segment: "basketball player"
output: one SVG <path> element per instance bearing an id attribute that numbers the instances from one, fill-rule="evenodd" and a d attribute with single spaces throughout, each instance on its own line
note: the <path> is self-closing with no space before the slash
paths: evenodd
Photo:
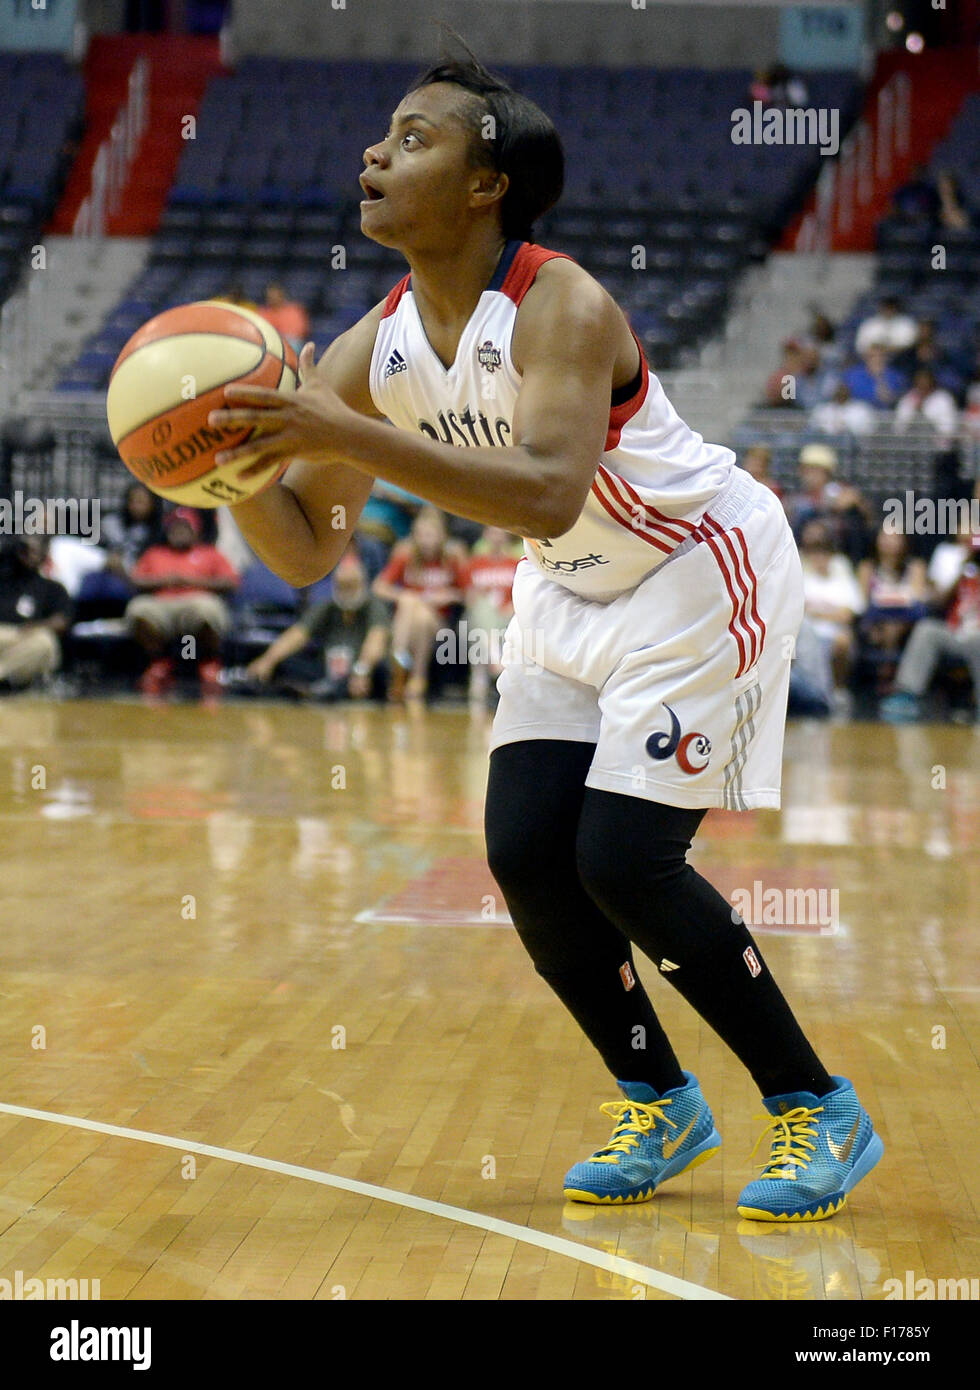
<path id="1" fill-rule="evenodd" d="M 262 559 L 293 585 L 307 585 L 335 565 L 376 476 L 424 496 L 440 508 L 526 537 L 526 558 L 518 568 L 492 743 L 486 822 L 489 863 L 534 965 L 595 1045 L 626 1098 L 602 1107 L 616 1122 L 609 1144 L 567 1173 L 565 1196 L 592 1203 L 644 1202 L 664 1181 L 710 1158 L 721 1141 L 696 1077 L 683 1070 L 635 973 L 632 950 L 637 945 L 748 1068 L 771 1116 L 770 1160 L 738 1199 L 741 1216 L 766 1220 L 810 1221 L 833 1214 L 881 1156 L 882 1146 L 848 1079 L 828 1074 L 804 1035 L 745 926 L 722 896 L 685 861 L 706 809 L 777 807 L 791 646 L 802 614 L 801 565 L 778 499 L 678 419 L 616 303 L 577 263 L 532 243 L 532 224 L 560 197 L 564 160 L 556 131 L 542 111 L 471 61 L 431 68 L 399 104 L 386 137 L 364 152 L 362 231 L 404 254 L 412 273 L 313 365 L 311 344 L 302 351 L 303 387 L 294 394 L 230 387 L 214 425 L 261 428 L 263 462 L 294 459 L 281 482 L 235 508 L 243 534 Z M 254 456 L 254 442 L 224 458 Z"/>

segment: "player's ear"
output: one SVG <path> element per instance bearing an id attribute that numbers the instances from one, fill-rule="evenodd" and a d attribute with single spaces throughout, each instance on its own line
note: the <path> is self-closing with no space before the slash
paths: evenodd
<path id="1" fill-rule="evenodd" d="M 509 178 L 506 174 L 489 169 L 482 169 L 475 172 L 473 185 L 470 196 L 471 206 L 478 208 L 487 207 L 502 200 L 509 186 Z"/>

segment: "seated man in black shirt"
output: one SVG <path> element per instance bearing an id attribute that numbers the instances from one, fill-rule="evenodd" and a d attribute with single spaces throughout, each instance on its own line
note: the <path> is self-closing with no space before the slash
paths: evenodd
<path id="1" fill-rule="evenodd" d="M 387 605 L 371 594 L 364 568 L 355 555 L 343 558 L 334 573 L 332 599 L 313 606 L 245 669 L 243 683 L 265 685 L 272 683 L 281 664 L 300 653 L 310 643 L 316 644 L 323 653 L 323 675 L 303 692 L 320 699 L 362 698 L 381 693 L 376 683 L 390 640 L 390 617 Z M 295 690 L 297 682 L 290 681 L 289 686 Z"/>
<path id="2" fill-rule="evenodd" d="M 40 536 L 31 535 L 18 538 L 0 553 L 0 692 L 25 687 L 37 678 L 55 671 L 61 662 L 60 638 L 68 628 L 71 611 L 71 602 L 65 587 L 40 573 L 47 551 L 47 540 Z"/>

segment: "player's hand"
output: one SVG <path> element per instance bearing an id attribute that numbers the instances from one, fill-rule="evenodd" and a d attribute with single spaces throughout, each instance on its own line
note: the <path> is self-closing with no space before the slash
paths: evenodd
<path id="1" fill-rule="evenodd" d="M 342 462 L 346 431 L 359 418 L 314 368 L 314 345 L 307 343 L 299 358 L 300 387 L 289 393 L 254 386 L 232 385 L 225 389 L 226 408 L 210 412 L 209 423 L 215 428 L 254 429 L 257 435 L 244 444 L 217 454 L 214 460 L 218 466 L 244 459 L 249 461 L 239 476 L 245 479 L 274 463 L 280 463 L 299 457 L 309 461 Z"/>

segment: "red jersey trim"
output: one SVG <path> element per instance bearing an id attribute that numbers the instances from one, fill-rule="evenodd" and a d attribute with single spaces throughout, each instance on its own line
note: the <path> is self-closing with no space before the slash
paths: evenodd
<path id="1" fill-rule="evenodd" d="M 382 318 L 386 318 L 395 313 L 402 297 L 408 288 L 410 280 L 410 274 L 408 274 L 391 289 L 386 298 L 383 311 Z"/>
<path id="2" fill-rule="evenodd" d="M 531 286 L 541 266 L 550 259 L 574 259 L 566 254 L 550 250 L 533 243 L 523 243 L 517 251 L 499 290 L 519 306 Z"/>
<path id="3" fill-rule="evenodd" d="M 643 349 L 635 333 L 632 334 L 639 350 L 642 376 L 640 385 L 637 391 L 629 400 L 611 408 L 609 418 L 609 425 L 603 451 L 609 452 L 619 446 L 622 431 L 630 419 L 638 413 L 644 403 L 649 387 L 649 370 Z"/>
<path id="4" fill-rule="evenodd" d="M 760 657 L 766 638 L 766 626 L 757 610 L 757 579 L 749 558 L 747 546 L 741 529 L 736 527 L 730 532 L 723 530 L 707 513 L 697 533 L 698 540 L 706 543 L 714 556 L 725 582 L 732 607 L 732 615 L 728 626 L 738 648 L 739 662 L 735 675 L 737 679 L 753 668 Z M 733 543 L 732 536 L 738 537 L 738 547 Z"/>

